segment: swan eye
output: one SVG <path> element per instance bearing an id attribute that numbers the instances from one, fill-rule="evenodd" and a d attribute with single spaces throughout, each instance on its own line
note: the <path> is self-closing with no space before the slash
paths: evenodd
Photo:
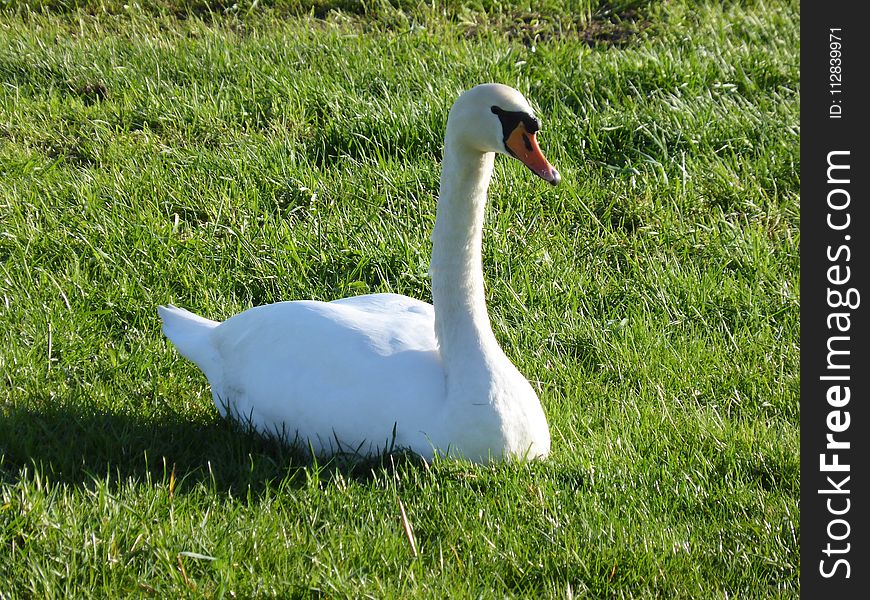
<path id="1" fill-rule="evenodd" d="M 523 124 L 526 131 L 530 134 L 534 134 L 541 129 L 540 122 L 535 116 L 523 111 L 507 111 L 497 106 L 492 106 L 490 111 L 498 116 L 502 126 L 503 141 L 507 141 L 518 125 Z"/>
<path id="2" fill-rule="evenodd" d="M 532 115 L 523 111 L 506 111 L 496 106 L 492 106 L 491 111 L 498 116 L 502 126 L 504 147 L 506 152 L 523 163 L 538 176 L 554 185 L 558 184 L 561 178 L 556 170 L 547 160 L 541 151 L 537 143 L 536 134 L 540 129 L 540 122 Z"/>

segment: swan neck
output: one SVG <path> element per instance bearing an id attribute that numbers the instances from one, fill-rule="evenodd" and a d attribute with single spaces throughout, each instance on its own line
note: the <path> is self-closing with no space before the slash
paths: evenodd
<path id="1" fill-rule="evenodd" d="M 432 235 L 433 248 L 430 268 L 435 316 L 435 333 L 448 370 L 453 359 L 465 361 L 471 356 L 486 354 L 489 349 L 499 349 L 492 332 L 486 307 L 482 261 L 482 234 L 488 187 L 493 170 L 494 154 L 471 150 L 451 142 L 448 128 L 435 226 Z"/>

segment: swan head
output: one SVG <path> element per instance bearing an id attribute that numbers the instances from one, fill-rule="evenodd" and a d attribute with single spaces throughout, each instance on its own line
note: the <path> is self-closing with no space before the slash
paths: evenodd
<path id="1" fill-rule="evenodd" d="M 447 134 L 452 142 L 478 152 L 491 152 L 508 155 L 519 160 L 538 176 L 555 186 L 562 180 L 558 172 L 546 159 L 537 143 L 536 136 L 541 126 L 530 105 L 520 92 L 505 85 L 490 83 L 476 86 L 460 95 L 450 110 L 447 126 Z"/>

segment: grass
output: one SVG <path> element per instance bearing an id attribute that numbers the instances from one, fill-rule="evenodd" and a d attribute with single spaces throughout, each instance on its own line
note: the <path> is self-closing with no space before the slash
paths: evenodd
<path id="1" fill-rule="evenodd" d="M 208 3 L 203 0 L 39 0 L 0 6 L 0 598 L 141 597 L 532 597 L 649 598 L 797 597 L 799 569 L 799 23 L 797 2 L 543 2 L 532 11 L 520 1 L 363 2 L 316 0 Z M 219 320 L 253 305 L 295 298 L 327 299 L 387 290 L 431 300 L 427 271 L 445 114 L 459 91 L 484 80 L 517 86 L 540 108 L 543 150 L 563 174 L 563 185 L 551 189 L 508 160 L 498 160 L 486 225 L 484 257 L 492 324 L 506 351 L 539 391 L 553 436 L 553 456 L 543 462 L 482 467 L 448 460 L 425 466 L 409 457 L 389 456 L 363 463 L 311 462 L 302 453 L 269 442 L 218 419 L 203 376 L 161 337 L 155 305 L 171 302 Z"/>

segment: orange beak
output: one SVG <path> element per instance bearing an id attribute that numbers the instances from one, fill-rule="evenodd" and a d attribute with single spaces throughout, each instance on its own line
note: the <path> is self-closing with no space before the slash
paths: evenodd
<path id="1" fill-rule="evenodd" d="M 535 133 L 529 133 L 524 123 L 520 121 L 505 141 L 505 145 L 508 151 L 537 175 L 553 185 L 559 184 L 561 178 L 558 172 L 547 160 L 538 146 Z"/>

